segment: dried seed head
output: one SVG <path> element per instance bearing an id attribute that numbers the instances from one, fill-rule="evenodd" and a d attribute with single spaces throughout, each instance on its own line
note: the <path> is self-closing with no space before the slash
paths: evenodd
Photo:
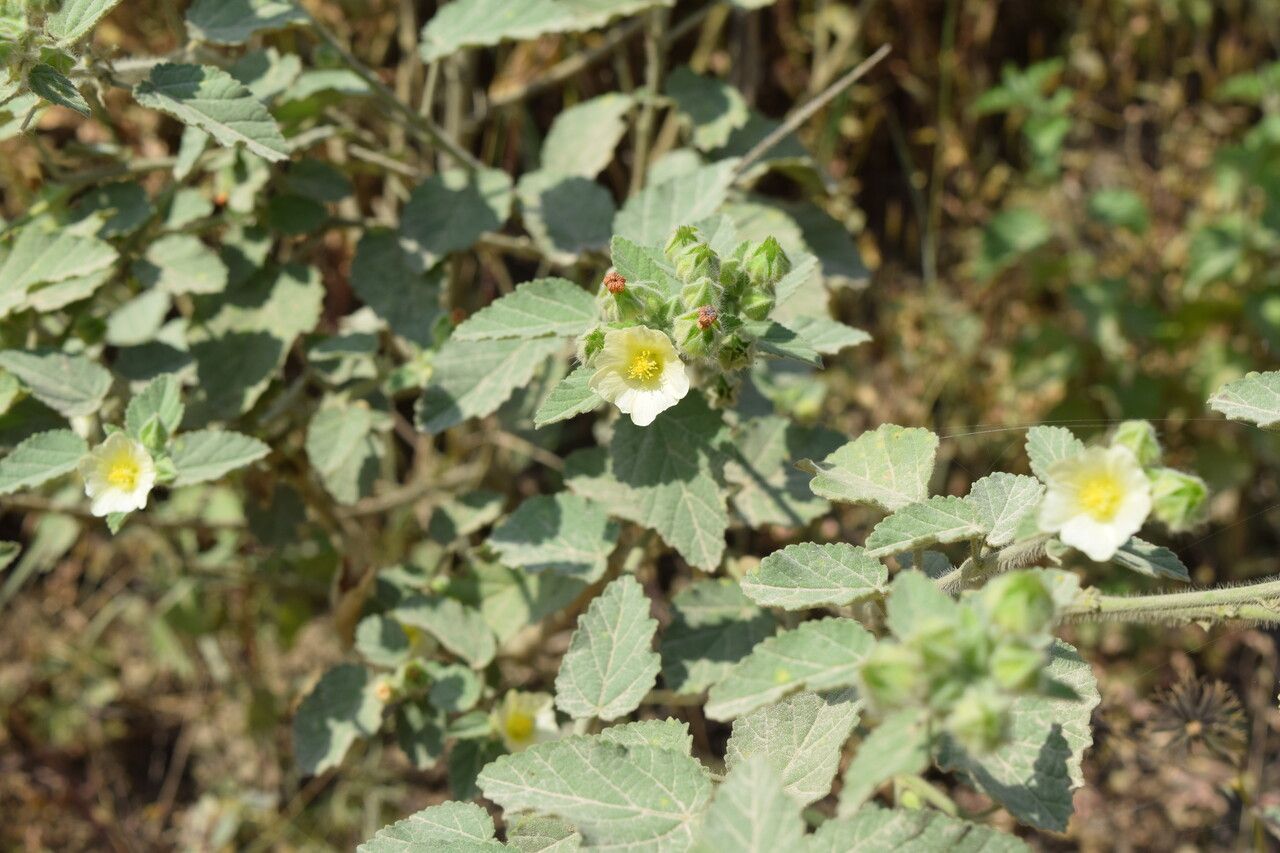
<path id="1" fill-rule="evenodd" d="M 611 271 L 604 278 L 603 283 L 608 292 L 615 295 L 624 291 L 626 286 L 626 279 L 616 271 Z"/>
<path id="2" fill-rule="evenodd" d="M 714 306 L 710 305 L 704 305 L 699 308 L 697 321 L 699 328 L 705 331 L 715 325 L 718 319 L 718 312 Z"/>

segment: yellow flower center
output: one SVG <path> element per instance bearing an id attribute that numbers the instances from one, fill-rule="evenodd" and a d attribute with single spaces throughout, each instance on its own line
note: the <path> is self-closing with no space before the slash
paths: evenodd
<path id="1" fill-rule="evenodd" d="M 1114 477 L 1109 474 L 1099 474 L 1084 482 L 1080 487 L 1078 493 L 1078 500 L 1083 509 L 1096 520 L 1103 522 L 1110 521 L 1115 515 L 1119 508 L 1123 498 L 1123 490 Z"/>
<path id="2" fill-rule="evenodd" d="M 133 491 L 136 487 L 141 471 L 141 467 L 132 457 L 122 456 L 111 461 L 106 477 L 107 482 L 113 487 L 126 491 Z"/>
<path id="3" fill-rule="evenodd" d="M 534 729 L 534 720 L 531 715 L 518 711 L 513 711 L 508 714 L 505 724 L 506 735 L 513 741 L 520 742 L 529 739 Z"/>
<path id="4" fill-rule="evenodd" d="M 661 359 L 652 350 L 644 349 L 635 353 L 631 358 L 628 368 L 628 377 L 634 380 L 647 381 L 654 379 L 659 373 L 661 369 Z"/>

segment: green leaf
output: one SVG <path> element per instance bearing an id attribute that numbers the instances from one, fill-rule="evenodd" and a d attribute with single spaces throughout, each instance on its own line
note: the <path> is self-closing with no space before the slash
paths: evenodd
<path id="1" fill-rule="evenodd" d="M 463 582 L 475 584 L 475 596 L 483 619 L 501 642 L 506 642 L 524 627 L 536 623 L 569 605 L 586 589 L 586 584 L 579 580 L 555 573 L 532 574 L 508 568 L 495 563 L 473 562 L 470 576 Z"/>
<path id="2" fill-rule="evenodd" d="M 774 634 L 776 623 L 771 614 L 759 608 L 745 596 L 736 582 L 722 578 L 698 580 L 671 598 L 672 620 L 663 633 L 660 645 L 663 680 L 668 688 L 682 694 L 701 692 L 720 680 L 761 641 Z"/>
<path id="3" fill-rule="evenodd" d="M 0 366 L 16 376 L 36 399 L 68 418 L 88 415 L 98 411 L 111 386 L 111 374 L 99 364 L 83 356 L 76 356 L 55 352 L 38 353 L 14 350 L 0 351 Z"/>
<path id="4" fill-rule="evenodd" d="M 828 317 L 811 315 L 787 319 L 786 325 L 797 333 L 803 341 L 818 353 L 825 355 L 834 355 L 844 349 L 872 341 L 872 336 L 864 331 L 839 322 Z"/>
<path id="5" fill-rule="evenodd" d="M 538 408 L 534 417 L 534 426 L 539 428 L 571 418 L 577 415 L 593 411 L 605 402 L 590 388 L 589 383 L 594 370 L 586 366 L 579 366 L 559 382 Z"/>
<path id="6" fill-rule="evenodd" d="M 263 104 L 246 88 L 226 72 L 215 67 L 165 63 L 155 67 L 147 80 L 135 87 L 135 97 L 141 105 L 170 114 L 184 123 L 207 132 L 222 145 L 229 147 L 242 143 L 251 153 L 270 161 L 288 160 L 288 147 L 274 119 Z"/>
<path id="7" fill-rule="evenodd" d="M 523 568 L 531 572 L 551 571 L 574 577 L 589 583 L 598 580 L 606 570 L 608 557 L 616 545 L 620 531 L 617 524 L 609 520 L 603 508 L 585 499 L 566 492 L 549 496 L 538 495 L 526 499 L 507 520 L 493 531 L 486 543 L 500 556 L 505 565 Z"/>
<path id="8" fill-rule="evenodd" d="M 786 793 L 799 805 L 808 805 L 826 796 L 839 766 L 844 745 L 859 720 L 862 704 L 851 690 L 822 694 L 801 692 L 735 719 L 726 749 L 726 765 L 730 770 L 758 756 L 763 757 L 780 778 Z"/>
<path id="9" fill-rule="evenodd" d="M 795 466 L 796 459 L 825 456 L 842 444 L 842 435 L 821 427 L 800 426 L 783 417 L 769 416 L 749 419 L 733 444 L 733 454 L 725 468 L 725 481 L 735 487 L 731 499 L 734 509 L 753 527 L 775 524 L 791 527 L 799 527 L 812 521 L 829 510 L 829 502 L 815 495 L 809 487 L 809 477 Z"/>
<path id="10" fill-rule="evenodd" d="M 1191 580 L 1187 569 L 1176 553 L 1165 547 L 1156 545 L 1136 537 L 1130 537 L 1116 552 L 1112 558 L 1112 562 L 1131 570 L 1150 577 L 1167 578 L 1187 583 Z"/>
<path id="11" fill-rule="evenodd" d="M 45 26 L 46 32 L 57 41 L 65 45 L 77 42 L 91 31 L 98 21 L 119 4 L 120 0 L 63 0 L 59 9 L 47 19 Z"/>
<path id="12" fill-rule="evenodd" d="M 667 95 L 672 98 L 692 129 L 692 143 L 700 150 L 709 151 L 724 147 L 733 131 L 745 125 L 749 117 L 749 109 L 741 93 L 731 85 L 716 79 L 699 75 L 686 66 L 680 66 L 670 75 L 666 84 Z"/>
<path id="13" fill-rule="evenodd" d="M 71 109 L 89 118 L 93 112 L 73 82 L 58 70 L 47 64 L 41 63 L 36 65 L 28 72 L 27 81 L 30 90 L 51 103 Z"/>
<path id="14" fill-rule="evenodd" d="M 615 236 L 610 245 L 611 259 L 616 269 L 626 280 L 629 284 L 643 284 L 653 287 L 666 296 L 674 297 L 678 294 L 682 285 L 676 278 L 674 271 L 666 262 L 661 249 L 639 245 L 625 238 Z"/>
<path id="15" fill-rule="evenodd" d="M 603 729 L 599 735 L 603 740 L 629 748 L 637 746 L 650 746 L 673 750 L 686 755 L 692 755 L 693 739 L 686 722 L 669 718 L 661 720 L 647 720 L 611 726 Z"/>
<path id="16" fill-rule="evenodd" d="M 132 234 L 148 222 L 156 211 L 144 188 L 137 183 L 121 181 L 98 186 L 77 199 L 72 211 L 73 220 L 80 222 L 96 215 L 103 217 L 104 221 L 95 233 L 100 238 L 114 238 Z"/>
<path id="17" fill-rule="evenodd" d="M 997 473 L 982 478 L 974 483 L 966 500 L 974 509 L 986 535 L 986 544 L 998 548 L 1013 542 L 1019 526 L 1025 517 L 1039 505 L 1044 493 L 1044 486 L 1036 478 L 1005 473 Z"/>
<path id="18" fill-rule="evenodd" d="M 817 351 L 795 331 L 780 323 L 772 321 L 749 321 L 744 324 L 744 331 L 753 338 L 761 351 L 778 357 L 791 359 L 820 368 L 823 362 Z"/>
<path id="19" fill-rule="evenodd" d="M 681 403 L 667 411 L 648 427 L 638 427 L 626 420 L 617 425 L 607 454 L 597 450 L 575 453 L 566 463 L 566 482 L 574 492 L 596 500 L 612 514 L 653 529 L 689 563 L 708 572 L 716 570 L 723 556 L 728 519 L 725 498 L 717 478 L 721 461 L 713 446 L 724 424 L 719 413 L 711 410 L 700 394 L 689 394 Z"/>
<path id="20" fill-rule="evenodd" d="M 475 668 L 487 667 L 496 653 L 496 643 L 493 633 L 477 610 L 463 605 L 455 599 L 436 595 L 416 595 L 401 601 L 390 614 L 404 624 L 425 630 L 437 639 L 442 646 Z"/>
<path id="21" fill-rule="evenodd" d="M 606 845 L 617 851 L 680 851 L 689 847 L 699 818 L 711 797 L 711 784 L 701 765 L 693 758 L 671 749 L 648 746 L 624 747 L 599 738 L 573 737 L 532 746 L 521 753 L 500 757 L 481 772 L 478 782 L 485 796 L 508 811 L 527 810 L 559 816 L 575 825 L 589 846 Z"/>
<path id="22" fill-rule="evenodd" d="M 250 464 L 265 457 L 271 450 L 267 445 L 255 438 L 231 431 L 213 430 L 199 430 L 179 435 L 172 443 L 171 459 L 177 473 L 173 486 L 189 485 L 218 479 L 230 472 Z"/>
<path id="23" fill-rule="evenodd" d="M 697 222 L 715 213 L 724 202 L 734 178 L 738 159 L 727 159 L 702 167 L 691 173 L 651 186 L 632 196 L 618 213 L 613 222 L 613 234 L 645 246 L 663 246 L 677 227 Z"/>
<path id="24" fill-rule="evenodd" d="M 714 853 L 728 849 L 740 853 L 774 853 L 795 850 L 804 842 L 805 828 L 798 805 L 784 793 L 777 773 L 761 755 L 740 763 L 728 772 L 703 820 L 698 840 L 692 849 L 701 853 Z"/>
<path id="25" fill-rule="evenodd" d="M 1048 469 L 1057 461 L 1075 456 L 1084 450 L 1084 445 L 1068 428 L 1053 426 L 1035 426 L 1028 430 L 1026 442 L 1026 451 L 1033 471 L 1040 480 L 1046 481 Z"/>
<path id="26" fill-rule="evenodd" d="M 133 272 L 144 286 L 161 290 L 174 295 L 188 293 L 209 294 L 222 292 L 228 284 L 228 269 L 217 253 L 205 245 L 196 236 L 178 234 L 161 237 L 149 246 L 143 258 L 134 264 Z"/>
<path id="27" fill-rule="evenodd" d="M 514 290 L 474 314 L 455 329 L 452 340 L 469 341 L 512 338 L 575 337 L 583 333 L 596 319 L 595 298 L 580 286 L 563 278 L 545 278 L 523 283 Z"/>
<path id="28" fill-rule="evenodd" d="M 441 544 L 448 545 L 462 537 L 469 536 L 495 521 L 502 514 L 504 499 L 500 494 L 485 490 L 476 490 L 451 499 L 436 507 L 428 522 L 427 532 L 430 537 Z"/>
<path id="29" fill-rule="evenodd" d="M 1280 423 L 1280 371 L 1264 373 L 1252 372 L 1244 377 L 1221 387 L 1209 400 L 1209 407 L 1231 419 L 1251 422 L 1263 428 L 1269 428 Z"/>
<path id="30" fill-rule="evenodd" d="M 181 383 L 174 374 L 162 374 L 153 380 L 129 401 L 125 415 L 125 427 L 129 434 L 135 438 L 140 438 L 143 429 L 152 417 L 156 417 L 168 436 L 174 435 L 180 426 L 185 409 L 182 399 Z"/>
<path id="31" fill-rule="evenodd" d="M 675 0 L 522 0 L 517 5 L 504 0 L 456 0 L 440 10 L 425 26 L 421 35 L 421 51 L 424 61 L 433 62 L 466 47 L 488 47 L 506 40 L 528 40 L 547 33 L 581 32 L 603 26 L 616 17 L 632 14 L 654 6 L 672 6 Z"/>
<path id="32" fill-rule="evenodd" d="M 867 554 L 877 557 L 885 556 L 935 545 L 967 540 L 982 535 L 983 528 L 974 505 L 963 499 L 953 496 L 934 496 L 926 501 L 901 508 L 878 523 L 866 540 Z"/>
<path id="33" fill-rule="evenodd" d="M 378 475 L 384 446 L 375 432 L 375 416 L 366 405 L 329 405 L 316 411 L 308 426 L 305 443 L 305 449 L 309 460 L 328 492 L 341 504 L 350 505 L 369 494 Z"/>
<path id="34" fill-rule="evenodd" d="M 429 345 L 432 340 L 432 328 L 443 312 L 440 306 L 441 271 L 436 269 L 424 274 L 415 269 L 414 261 L 400 245 L 396 233 L 372 228 L 361 237 L 352 264 L 350 278 L 353 291 L 397 334 L 421 346 Z"/>
<path id="35" fill-rule="evenodd" d="M 997 213 L 989 222 L 984 230 L 976 270 L 979 279 L 985 280 L 990 279 L 1025 255 L 1048 242 L 1052 235 L 1052 228 L 1049 222 L 1037 212 L 1027 209 L 1015 208 Z"/>
<path id="36" fill-rule="evenodd" d="M 513 197 L 513 187 L 510 177 L 500 170 L 482 169 L 470 173 L 461 169 L 451 169 L 432 176 L 414 189 L 402 212 L 400 230 L 401 242 L 417 272 L 424 272 L 436 265 L 449 253 L 471 248 L 483 233 L 500 229 L 510 215 Z"/>
<path id="37" fill-rule="evenodd" d="M 27 227 L 21 230 L 7 258 L 0 256 L 0 319 L 25 306 L 29 292 L 38 285 L 81 279 L 109 272 L 117 259 L 117 252 L 107 243 L 94 237 L 76 234 L 70 231 L 48 232 L 36 227 Z"/>
<path id="38" fill-rule="evenodd" d="M 798 465 L 814 475 L 810 485 L 814 493 L 832 500 L 856 503 L 871 503 L 891 512 L 926 499 L 938 444 L 938 437 L 928 430 L 886 424 L 864 434 L 827 456 L 821 463 L 803 459 Z"/>
<path id="39" fill-rule="evenodd" d="M 196 0 L 187 11 L 186 20 L 191 36 L 195 39 L 211 43 L 232 45 L 244 43 L 257 33 L 279 29 L 295 24 L 305 24 L 308 20 L 306 13 L 289 0 Z"/>
<path id="40" fill-rule="evenodd" d="M 839 802 L 838 814 L 842 816 L 853 814 L 871 797 L 880 785 L 898 775 L 918 775 L 926 769 L 930 762 L 929 723 L 920 709 L 912 708 L 895 712 L 884 718 L 860 744 L 857 752 L 845 771 Z"/>
<path id="41" fill-rule="evenodd" d="M 515 816 L 507 831 L 507 846 L 522 853 L 573 853 L 581 849 L 582 838 L 570 824 L 560 819 L 535 815 Z"/>
<path id="42" fill-rule="evenodd" d="M 817 691 L 847 687 L 855 683 L 859 666 L 874 644 L 874 638 L 854 620 L 845 618 L 829 618 L 803 623 L 797 628 L 764 640 L 720 682 L 711 688 L 705 711 L 709 719 L 729 720 L 776 701 L 798 689 Z"/>
<path id="43" fill-rule="evenodd" d="M 553 121 L 543 142 L 541 153 L 541 170 L 548 173 L 594 179 L 612 161 L 616 147 L 626 132 L 625 116 L 634 106 L 634 98 L 622 93 L 607 93 L 578 104 L 558 114 Z"/>
<path id="44" fill-rule="evenodd" d="M 55 430 L 35 434 L 20 442 L 10 453 L 0 460 L 0 495 L 10 494 L 16 491 L 34 488 L 49 480 L 75 470 L 80 460 L 89 450 L 86 441 L 69 430 Z"/>
<path id="45" fill-rule="evenodd" d="M 375 695 L 373 677 L 362 665 L 344 664 L 328 670 L 302 702 L 295 717 L 293 726 L 295 755 L 299 767 L 305 775 L 316 775 L 339 765 L 350 748 L 360 738 L 373 736 L 380 727 L 384 705 Z"/>
<path id="46" fill-rule="evenodd" d="M 415 409 L 417 428 L 428 433 L 439 433 L 472 417 L 482 417 L 496 411 L 519 388 L 526 386 L 543 361 L 564 347 L 564 342 L 558 337 L 465 341 L 450 338 L 435 357 L 432 380 L 419 400 Z"/>
<path id="47" fill-rule="evenodd" d="M 374 837 L 357 848 L 358 853 L 426 853 L 430 851 L 457 851 L 461 853 L 472 853 L 476 851 L 501 851 L 507 849 L 494 838 L 494 823 L 488 812 L 476 804 L 450 801 L 426 809 L 382 829 Z"/>
<path id="48" fill-rule="evenodd" d="M 1141 197 L 1132 190 L 1123 188 L 1102 189 L 1091 196 L 1088 203 L 1088 210 L 1090 215 L 1105 225 L 1127 229 L 1138 235 L 1145 233 L 1149 225 L 1150 216 L 1146 206 Z"/>
<path id="49" fill-rule="evenodd" d="M 651 649 L 658 622 L 649 616 L 650 603 L 639 583 L 632 576 L 624 575 L 608 585 L 579 619 L 568 650 L 563 657 L 556 681 L 556 706 L 576 719 L 596 717 L 607 722 L 633 711 L 653 685 L 660 667 L 660 657 Z"/>
<path id="50" fill-rule="evenodd" d="M 825 605 L 842 606 L 884 591 L 887 587 L 888 572 L 883 563 L 868 556 L 863 548 L 841 543 L 820 544 L 801 543 L 789 546 L 766 557 L 742 578 L 742 589 L 748 596 L 761 605 L 796 610 Z"/>
<path id="51" fill-rule="evenodd" d="M 907 850 L 922 853 L 1031 853 L 1031 848 L 1019 838 L 999 831 L 955 818 L 929 808 L 891 810 L 873 805 L 866 805 L 853 816 L 825 821 L 810 838 L 806 853 L 899 853 Z"/>
<path id="52" fill-rule="evenodd" d="M 979 789 L 1009 810 L 1019 821 L 1041 829 L 1063 832 L 1072 813 L 1072 790 L 1083 784 L 1082 756 L 1092 742 L 1090 717 L 1100 698 L 1091 668 L 1070 645 L 1056 640 L 1045 675 L 1071 688 L 1078 698 L 1067 699 L 1030 695 L 1016 697 L 1011 708 L 1011 725 L 1007 742 L 987 755 L 971 755 L 952 742 L 945 742 L 938 763 L 964 772 Z"/>
<path id="53" fill-rule="evenodd" d="M 523 175 L 517 186 L 523 221 L 535 243 L 551 257 L 565 263 L 570 263 L 585 252 L 602 249 L 610 243 L 611 223 L 616 211 L 613 197 L 607 189 L 589 178 L 573 175 L 564 175 L 540 170 Z"/>
<path id="54" fill-rule="evenodd" d="M 355 649 L 364 659 L 375 665 L 391 668 L 396 667 L 410 659 L 411 645 L 408 635 L 397 621 L 381 614 L 372 614 L 362 619 L 357 625 L 355 635 Z"/>

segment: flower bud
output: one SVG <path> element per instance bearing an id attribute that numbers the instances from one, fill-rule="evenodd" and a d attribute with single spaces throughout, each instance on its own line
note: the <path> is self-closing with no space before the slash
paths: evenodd
<path id="1" fill-rule="evenodd" d="M 677 317 L 673 324 L 673 334 L 678 351 L 692 358 L 701 358 L 708 357 L 714 349 L 716 337 L 714 325 L 704 327 L 701 322 L 702 310 L 715 311 L 709 305 L 700 310 L 689 311 Z"/>
<path id="2" fill-rule="evenodd" d="M 1201 478 L 1169 468 L 1160 468 L 1148 473 L 1152 488 L 1153 515 L 1173 531 L 1181 531 L 1193 526 L 1198 521 L 1208 496 L 1208 486 Z"/>
<path id="3" fill-rule="evenodd" d="M 791 270 L 791 262 L 775 238 L 769 237 L 751 252 L 747 259 L 745 267 L 751 282 L 757 286 L 770 290 Z"/>
<path id="4" fill-rule="evenodd" d="M 1056 609 L 1050 592 L 1036 571 L 1020 571 L 1001 576 L 988 583 L 981 593 L 992 624 L 1010 634 L 1017 636 L 1031 636 L 1047 630 L 1055 617 Z"/>
<path id="5" fill-rule="evenodd" d="M 863 661 L 860 670 L 862 689 L 867 698 L 882 708 L 900 707 L 920 701 L 927 691 L 927 681 L 924 671 L 924 663 L 920 654 L 914 647 L 894 642 L 880 642 Z"/>
<path id="6" fill-rule="evenodd" d="M 777 303 L 772 293 L 757 289 L 751 289 L 742 300 L 742 313 L 750 319 L 759 321 L 767 319 Z"/>
<path id="7" fill-rule="evenodd" d="M 696 310 L 703 306 L 718 306 L 722 295 L 721 287 L 709 277 L 704 277 L 682 287 L 681 298 L 683 306 L 686 310 Z"/>
<path id="8" fill-rule="evenodd" d="M 721 261 L 720 274 L 720 283 L 727 299 L 739 300 L 749 285 L 749 280 L 740 260 L 735 258 Z"/>
<path id="9" fill-rule="evenodd" d="M 720 273 L 720 266 L 718 257 L 710 247 L 704 244 L 696 244 L 685 251 L 675 262 L 677 277 L 686 282 L 693 282 L 705 277 L 714 280 L 718 280 Z"/>
<path id="10" fill-rule="evenodd" d="M 1146 420 L 1129 420 L 1121 423 L 1117 428 L 1111 440 L 1112 446 L 1124 446 L 1130 449 L 1143 467 L 1159 464 L 1162 454 L 1162 450 L 1153 425 Z"/>
<path id="11" fill-rule="evenodd" d="M 980 754 L 987 753 L 1001 744 L 1005 737 L 1009 721 L 1008 700 L 998 694 L 989 686 L 973 686 L 957 702 L 944 722 L 945 729 L 963 746 L 972 752 Z"/>
<path id="12" fill-rule="evenodd" d="M 700 241 L 700 236 L 696 227 L 688 225 L 677 228 L 665 246 L 664 252 L 669 262 L 674 264 L 685 251 L 692 246 L 697 245 Z"/>
<path id="13" fill-rule="evenodd" d="M 994 681 L 1003 689 L 1016 692 L 1030 689 L 1037 683 L 1039 675 L 1045 664 L 1045 656 L 1042 650 L 1018 642 L 1006 641 L 997 646 L 990 659 L 990 673 Z"/>

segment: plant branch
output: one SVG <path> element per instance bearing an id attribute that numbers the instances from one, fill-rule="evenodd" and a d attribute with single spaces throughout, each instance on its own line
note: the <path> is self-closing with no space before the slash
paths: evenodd
<path id="1" fill-rule="evenodd" d="M 776 128 L 744 155 L 735 170 L 735 178 L 740 179 L 749 167 L 843 91 L 852 85 L 868 73 L 891 52 L 891 46 L 886 44 L 881 46 L 877 51 L 812 99 L 794 111 Z"/>
<path id="2" fill-rule="evenodd" d="M 1087 621 L 1105 619 L 1160 622 L 1219 621 L 1239 620 L 1274 624 L 1280 622 L 1280 576 L 1259 583 L 1175 593 L 1129 596 L 1102 595 L 1094 589 L 1085 589 L 1064 614 L 1064 621 Z"/>

